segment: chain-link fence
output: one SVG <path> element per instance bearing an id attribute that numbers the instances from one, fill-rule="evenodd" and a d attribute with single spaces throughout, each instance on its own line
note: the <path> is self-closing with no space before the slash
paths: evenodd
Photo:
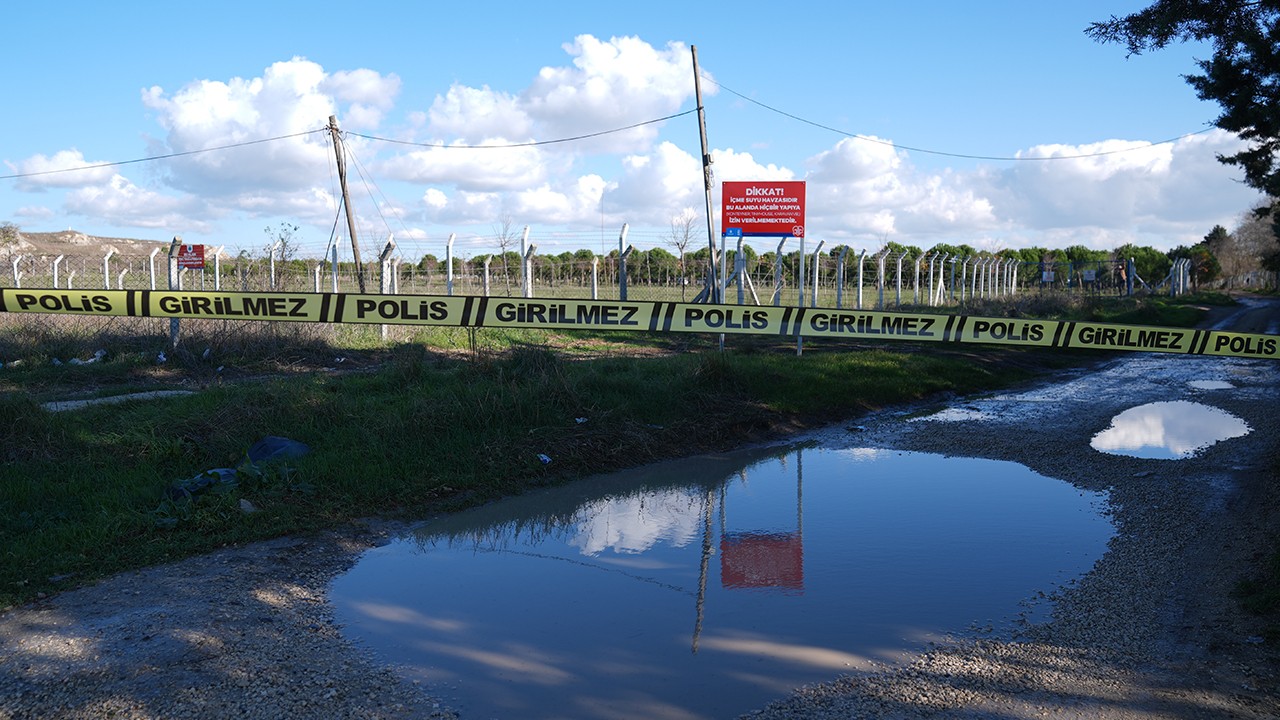
<path id="1" fill-rule="evenodd" d="M 953 305 L 1032 292 L 1086 295 L 1125 294 L 1134 278 L 1140 290 L 1155 285 L 1132 277 L 1126 262 L 1024 262 L 992 256 L 957 258 L 886 253 L 872 254 L 841 249 L 830 253 L 768 253 L 728 253 L 724 261 L 724 303 L 864 308 Z M 365 292 L 440 295 L 517 296 L 695 302 L 705 300 L 710 254 L 704 250 L 681 258 L 659 251 L 598 255 L 582 252 L 557 256 L 532 254 L 524 262 L 518 253 L 484 255 L 473 259 L 453 258 L 451 273 L 448 261 L 426 257 L 415 264 L 396 257 L 365 263 Z M 169 289 L 169 259 L 164 251 L 147 254 L 10 255 L 0 287 L 87 289 Z M 256 292 L 358 292 L 360 285 L 355 263 L 242 256 L 206 258 L 204 268 L 178 271 L 178 285 L 181 289 Z"/>

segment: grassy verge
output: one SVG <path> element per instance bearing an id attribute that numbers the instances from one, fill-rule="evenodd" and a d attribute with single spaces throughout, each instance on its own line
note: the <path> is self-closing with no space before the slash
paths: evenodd
<path id="1" fill-rule="evenodd" d="M 864 346 L 808 341 L 800 358 L 793 345 L 766 338 L 733 338 L 730 352 L 715 352 L 713 339 L 506 331 L 472 334 L 456 330 L 424 331 L 408 342 L 380 345 L 366 334 L 343 338 L 285 337 L 253 357 L 253 344 L 193 333 L 188 348 L 162 366 L 155 363 L 153 340 L 98 330 L 86 340 L 53 334 L 33 346 L 23 332 L 0 333 L 0 354 L 89 356 L 96 344 L 111 346 L 102 362 L 73 366 L 34 361 L 3 370 L 0 397 L 0 608 L 23 602 L 115 572 L 188 556 L 228 544 L 326 528 L 370 516 L 412 518 L 452 510 L 587 474 L 767 438 L 799 425 L 853 417 L 866 410 L 948 392 L 962 393 L 1008 385 L 1065 360 L 1043 352 L 1010 348 L 945 353 L 915 345 Z M 69 413 L 45 413 L 36 402 L 59 394 L 180 384 L 201 391 L 183 398 L 93 406 Z M 313 452 L 284 464 L 247 468 L 243 456 L 252 443 L 273 434 L 309 444 Z M 238 482 L 187 497 L 171 488 L 209 469 L 239 466 Z M 253 382 L 225 382 L 234 374 Z"/>

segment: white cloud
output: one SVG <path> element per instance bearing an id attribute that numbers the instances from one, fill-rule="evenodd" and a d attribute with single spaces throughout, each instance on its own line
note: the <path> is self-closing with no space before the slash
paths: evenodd
<path id="1" fill-rule="evenodd" d="M 14 216 L 24 220 L 39 221 L 46 221 L 56 217 L 56 212 L 52 209 L 45 206 L 24 206 L 19 208 L 15 211 Z"/>
<path id="2" fill-rule="evenodd" d="M 530 139 L 532 123 L 514 96 L 491 90 L 488 86 L 478 89 L 454 84 L 444 96 L 437 95 L 427 115 L 432 132 L 443 136 L 457 138 L 468 144 L 479 144 L 484 138 L 509 137 L 525 140 Z"/>
<path id="3" fill-rule="evenodd" d="M 114 175 L 109 182 L 98 186 L 78 189 L 68 194 L 65 201 L 65 208 L 68 212 L 89 217 L 122 227 L 208 232 L 211 225 L 203 219 L 208 209 L 192 199 L 168 196 L 137 186 L 121 175 Z"/>
<path id="4" fill-rule="evenodd" d="M 143 105 L 157 112 L 157 121 L 167 132 L 154 149 L 157 154 L 184 153 L 322 130 L 328 117 L 335 114 L 339 100 L 357 100 L 352 116 L 364 123 L 372 122 L 388 105 L 400 81 L 392 75 L 384 79 L 371 71 L 356 71 L 328 76 L 319 64 L 297 57 L 272 64 L 260 78 L 194 82 L 169 95 L 158 85 L 142 92 Z M 321 131 L 308 135 L 176 158 L 166 162 L 167 181 L 175 188 L 207 196 L 241 198 L 249 188 L 265 192 L 305 192 L 316 183 L 328 179 L 333 159 L 329 137 Z"/>
<path id="5" fill-rule="evenodd" d="M 398 155 L 375 166 L 387 178 L 425 184 L 449 184 L 468 191 L 510 191 L 527 189 L 541 185 L 547 180 L 549 165 L 543 153 L 535 147 L 525 147 L 482 149 L 469 149 L 456 142 L 452 147 L 425 148 Z M 488 138 L 482 144 L 501 145 L 508 143 L 500 138 Z"/>
<path id="6" fill-rule="evenodd" d="M 33 177 L 19 178 L 19 189 L 30 191 L 37 191 L 47 188 L 71 188 L 100 183 L 109 180 L 115 172 L 112 167 L 90 167 L 101 164 L 86 161 L 80 151 L 73 149 L 56 152 L 52 157 L 38 154 L 16 164 L 8 163 L 15 174 L 34 174 Z M 86 168 L 81 170 L 71 170 L 75 168 Z"/>
<path id="7" fill-rule="evenodd" d="M 589 35 L 581 35 L 562 48 L 574 58 L 572 67 L 543 67 L 533 82 L 520 96 L 521 108 L 535 119 L 548 138 L 568 137 L 631 125 L 636 122 L 674 114 L 693 93 L 691 54 L 685 44 L 672 42 L 660 51 L 637 37 L 612 38 L 606 42 Z M 621 152 L 644 150 L 657 138 L 658 125 L 648 125 L 626 132 L 603 136 L 586 144 L 576 144 L 575 149 L 589 148 L 602 151 Z M 704 90 L 707 95 L 715 93 L 713 86 Z"/>
<path id="8" fill-rule="evenodd" d="M 1238 137 L 1217 130 L 1160 145 L 1130 141 L 1112 140 L 1078 146 L 1048 145 L 1033 147 L 1021 156 L 1060 160 L 1022 160 L 1003 168 L 988 168 L 965 179 L 977 193 L 989 197 L 1000 222 L 1071 245 L 1073 237 L 1092 237 L 1094 247 L 1114 247 L 1129 241 L 1164 249 L 1198 241 L 1215 224 L 1228 225 L 1233 212 L 1220 213 L 1214 209 L 1248 207 L 1259 194 L 1238 182 L 1239 170 L 1216 161 L 1216 154 L 1231 154 L 1241 147 Z"/>

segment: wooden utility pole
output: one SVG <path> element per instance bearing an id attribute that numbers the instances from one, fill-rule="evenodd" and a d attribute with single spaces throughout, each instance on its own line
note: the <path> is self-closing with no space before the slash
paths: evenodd
<path id="1" fill-rule="evenodd" d="M 343 203 L 345 209 L 353 253 L 359 290 L 362 294 L 366 292 L 364 270 L 359 250 L 352 208 L 350 203 L 347 183 L 345 161 L 341 144 L 336 116 L 331 115 L 329 119 L 329 125 L 335 152 Z"/>
<path id="2" fill-rule="evenodd" d="M 712 190 L 713 186 L 712 159 L 709 153 L 705 121 L 705 116 L 700 86 L 700 79 L 696 47 L 691 45 L 692 63 L 694 78 L 696 103 L 701 145 L 705 192 L 706 214 L 709 248 L 710 269 L 709 276 L 711 283 L 708 289 L 708 300 L 713 303 L 721 301 L 721 284 L 716 265 L 716 251 L 714 231 Z"/>

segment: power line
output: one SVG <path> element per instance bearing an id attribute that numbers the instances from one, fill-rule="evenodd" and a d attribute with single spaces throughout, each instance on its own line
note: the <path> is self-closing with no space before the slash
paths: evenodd
<path id="1" fill-rule="evenodd" d="M 0 175 L 0 180 L 13 179 L 18 179 L 63 173 L 114 167 L 212 152 L 243 147 L 288 139 L 319 132 L 327 132 L 328 128 L 317 129 L 288 135 L 249 141 L 227 145 L 161 155 L 122 161 L 107 162 L 68 168 L 35 172 L 6 175 Z"/>
<path id="2" fill-rule="evenodd" d="M 996 161 L 1044 161 L 1082 159 L 1136 151 L 1159 145 L 1172 143 L 1185 138 L 1211 131 L 1213 127 L 1183 134 L 1176 137 L 1137 147 L 1127 148 L 1083 154 L 1039 157 L 1005 156 L 991 156 L 940 151 L 910 146 L 852 133 L 804 118 L 782 110 L 744 95 L 703 74 L 703 79 L 713 83 L 722 89 L 746 101 L 765 109 L 805 124 L 825 130 L 857 140 L 925 154 L 965 159 Z"/>
<path id="3" fill-rule="evenodd" d="M 548 140 L 537 140 L 520 143 L 473 145 L 466 145 L 435 143 L 421 143 L 374 136 L 347 131 L 347 134 L 371 140 L 411 146 L 442 149 L 503 149 L 540 146 L 578 141 L 621 132 L 678 118 L 695 112 L 697 108 L 659 118 L 636 123 L 623 127 L 575 136 Z"/>

